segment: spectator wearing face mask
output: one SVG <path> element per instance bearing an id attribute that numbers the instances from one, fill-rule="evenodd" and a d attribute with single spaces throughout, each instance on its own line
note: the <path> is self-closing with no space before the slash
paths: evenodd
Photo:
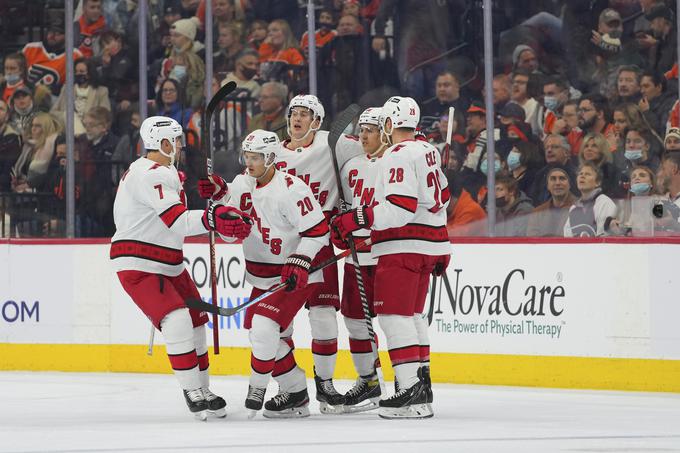
<path id="1" fill-rule="evenodd" d="M 85 132 L 82 121 L 87 112 L 96 107 L 103 107 L 111 112 L 111 107 L 109 97 L 109 93 L 107 87 L 99 85 L 98 79 L 94 64 L 91 60 L 84 59 L 80 59 L 75 62 L 74 75 L 75 87 L 74 85 L 75 105 L 74 129 L 76 136 Z M 50 112 L 65 122 L 66 104 L 66 91 L 63 86 L 59 97 Z"/>
<path id="2" fill-rule="evenodd" d="M 158 83 L 167 78 L 176 80 L 183 88 L 183 95 L 188 106 L 192 108 L 198 108 L 203 101 L 205 74 L 205 66 L 203 61 L 204 53 L 204 46 L 199 42 L 195 40 L 197 30 L 195 21 L 191 19 L 181 19 L 172 24 L 170 32 L 170 38 L 172 49 L 170 56 L 162 62 Z M 156 90 L 158 93 L 159 85 Z"/>
<path id="3" fill-rule="evenodd" d="M 508 154 L 506 159 L 506 163 L 511 176 L 517 183 L 519 191 L 529 195 L 535 182 L 535 178 L 538 171 L 542 166 L 544 161 L 541 157 L 537 146 L 533 143 L 522 141 L 517 141 Z"/>
<path id="4" fill-rule="evenodd" d="M 542 139 L 547 135 L 553 132 L 557 122 L 563 115 L 563 109 L 570 97 L 569 87 L 567 82 L 560 78 L 556 77 L 545 79 L 542 86 L 544 111 L 543 114 L 543 134 L 538 138 Z"/>
<path id="5" fill-rule="evenodd" d="M 651 235 L 654 225 L 654 217 L 652 214 L 654 199 L 660 200 L 662 198 L 656 194 L 655 179 L 655 175 L 653 171 L 647 167 L 641 166 L 634 166 L 631 171 L 629 193 L 629 197 L 623 201 L 622 215 L 622 219 L 614 219 L 610 222 L 609 229 L 609 234 L 620 235 Z"/>
<path id="6" fill-rule="evenodd" d="M 34 93 L 34 99 L 35 103 L 40 110 L 47 110 L 51 107 L 52 101 L 50 90 L 42 85 L 36 86 L 29 82 L 27 76 L 26 57 L 21 53 L 13 53 L 5 56 L 4 63 L 4 79 L 0 84 L 0 94 L 5 102 L 9 103 L 12 96 L 15 90 L 20 87 L 29 87 Z"/>
<path id="7" fill-rule="evenodd" d="M 496 181 L 495 191 L 496 205 L 496 235 L 508 237 L 522 237 L 526 236 L 529 215 L 533 210 L 533 206 L 531 200 L 522 192 L 518 188 L 516 180 L 508 176 L 500 176 Z"/>
<path id="8" fill-rule="evenodd" d="M 15 89 L 9 103 L 10 109 L 10 115 L 9 122 L 13 128 L 20 134 L 24 141 L 30 132 L 33 117 L 39 112 L 36 105 L 33 101 L 33 92 L 29 86 L 23 86 Z"/>
<path id="9" fill-rule="evenodd" d="M 223 85 L 233 80 L 237 84 L 237 88 L 246 89 L 250 92 L 250 98 L 257 98 L 260 92 L 261 86 L 257 79 L 259 68 L 259 56 L 253 49 L 246 49 L 237 55 L 235 62 L 235 67 L 233 71 L 228 73 L 222 83 Z"/>

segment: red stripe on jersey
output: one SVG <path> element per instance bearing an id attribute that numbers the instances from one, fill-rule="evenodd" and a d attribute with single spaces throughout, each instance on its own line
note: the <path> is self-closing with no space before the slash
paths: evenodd
<path id="1" fill-rule="evenodd" d="M 388 195 L 386 198 L 387 201 L 396 206 L 406 210 L 412 213 L 415 213 L 417 208 L 417 198 L 401 195 L 396 195 Z"/>
<path id="2" fill-rule="evenodd" d="M 165 210 L 163 213 L 159 214 L 159 216 L 163 222 L 167 225 L 169 229 L 175 222 L 183 213 L 187 211 L 187 207 L 180 203 L 178 203 Z"/>
<path id="3" fill-rule="evenodd" d="M 419 345 L 412 345 L 400 348 L 394 349 L 390 349 L 389 352 L 390 359 L 393 367 L 399 365 L 407 363 L 420 362 L 420 349 Z"/>
<path id="4" fill-rule="evenodd" d="M 359 340 L 351 338 L 349 340 L 350 353 L 372 353 L 371 340 Z"/>
<path id="5" fill-rule="evenodd" d="M 139 241 L 125 240 L 116 241 L 111 244 L 110 255 L 110 259 L 114 259 L 122 257 L 132 257 L 154 261 L 164 264 L 171 265 L 180 265 L 183 261 L 183 254 L 182 250 L 173 249 Z"/>
<path id="6" fill-rule="evenodd" d="M 201 371 L 206 370 L 209 368 L 209 359 L 207 351 L 203 354 L 197 356 L 199 368 Z"/>
<path id="7" fill-rule="evenodd" d="M 168 354 L 169 359 L 172 367 L 175 371 L 189 370 L 194 368 L 198 366 L 198 361 L 196 353 L 197 351 L 193 350 L 189 352 L 181 354 Z"/>
<path id="8" fill-rule="evenodd" d="M 374 230 L 371 232 L 372 244 L 375 245 L 379 243 L 395 240 L 420 240 L 430 242 L 449 242 L 448 233 L 445 226 L 436 227 L 427 225 L 410 223 L 402 227 L 386 229 L 387 230 Z"/>
<path id="9" fill-rule="evenodd" d="M 445 203 L 450 200 L 450 191 L 448 186 L 442 190 L 441 195 L 441 199 L 442 203 Z"/>
<path id="10" fill-rule="evenodd" d="M 312 342 L 312 352 L 313 354 L 330 356 L 336 354 L 338 349 L 337 343 L 337 339 L 325 340 L 318 340 L 314 339 Z"/>
<path id="11" fill-rule="evenodd" d="M 257 358 L 251 353 L 251 367 L 256 373 L 261 374 L 267 374 L 271 373 L 274 368 L 275 364 L 275 359 L 273 358 L 269 360 L 261 360 Z"/>
<path id="12" fill-rule="evenodd" d="M 296 362 L 292 351 L 289 351 L 289 353 L 279 360 L 276 361 L 272 372 L 272 377 L 277 377 L 287 373 L 294 369 L 296 366 Z"/>
<path id="13" fill-rule="evenodd" d="M 290 349 L 293 350 L 295 349 L 294 342 L 292 337 L 284 337 L 286 338 L 282 338 L 281 340 L 287 343 Z"/>
<path id="14" fill-rule="evenodd" d="M 419 349 L 420 349 L 420 360 L 421 362 L 425 362 L 430 360 L 430 345 L 424 346 L 421 345 Z"/>
<path id="15" fill-rule="evenodd" d="M 255 277 L 264 278 L 280 277 L 283 266 L 282 264 L 276 264 L 262 263 L 254 262 L 246 260 L 246 271 Z"/>
<path id="16" fill-rule="evenodd" d="M 300 232 L 300 236 L 305 237 L 320 237 L 324 235 L 329 232 L 329 227 L 325 218 L 316 225 L 301 233 Z"/>

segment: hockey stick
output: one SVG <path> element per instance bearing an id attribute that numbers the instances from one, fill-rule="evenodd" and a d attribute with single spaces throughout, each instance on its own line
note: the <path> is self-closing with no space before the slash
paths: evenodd
<path id="1" fill-rule="evenodd" d="M 185 301 L 187 307 L 215 315 L 226 316 L 232 316 L 246 308 L 263 300 L 275 293 L 285 288 L 288 284 L 287 280 L 278 284 L 271 288 L 266 292 L 259 296 L 235 307 L 227 308 L 212 305 L 197 299 L 189 299 Z M 348 249 L 318 264 L 310 269 L 310 274 L 319 271 L 340 260 L 346 257 L 352 252 Z M 369 246 L 372 240 L 368 238 L 357 245 L 360 247 Z"/>
<path id="2" fill-rule="evenodd" d="M 236 82 L 231 81 L 220 88 L 210 100 L 206 106 L 205 115 L 205 120 L 201 131 L 203 136 L 201 142 L 204 151 L 207 158 L 207 173 L 209 177 L 213 172 L 212 159 L 213 161 L 213 149 L 211 145 L 212 133 L 211 135 L 212 117 L 214 112 L 220 102 L 236 89 Z M 210 270 L 211 290 L 212 304 L 217 307 L 217 284 L 216 267 L 215 244 L 215 232 L 211 230 L 209 234 Z M 215 355 L 219 355 L 219 327 L 217 315 L 213 315 L 212 321 L 213 325 L 213 346 Z M 208 209 L 212 203 L 212 199 L 207 200 Z"/>
<path id="3" fill-rule="evenodd" d="M 373 327 L 371 313 L 369 306 L 357 251 L 357 244 L 355 244 L 353 235 L 350 234 L 347 239 L 352 258 L 353 265 L 359 292 L 364 318 L 370 339 L 376 373 L 383 393 L 385 390 L 377 344 Z M 331 125 L 328 140 L 329 146 L 332 154 L 334 171 L 338 188 L 340 203 L 340 211 L 345 213 L 351 206 L 344 198 L 341 176 L 336 151 L 337 142 L 344 131 L 361 110 L 360 106 L 356 104 L 352 104 L 337 116 L 336 120 Z"/>
<path id="4" fill-rule="evenodd" d="M 153 349 L 155 333 L 155 326 L 151 323 L 151 328 L 149 341 L 147 353 L 148 357 L 153 355 Z"/>

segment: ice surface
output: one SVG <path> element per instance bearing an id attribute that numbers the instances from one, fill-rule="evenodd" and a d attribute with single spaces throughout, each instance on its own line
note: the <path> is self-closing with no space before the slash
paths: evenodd
<path id="1" fill-rule="evenodd" d="M 196 421 L 187 409 L 177 383 L 172 375 L 4 372 L 0 376 L 0 452 L 204 452 L 208 451 L 295 452 L 407 452 L 427 453 L 439 451 L 454 452 L 680 452 L 680 394 L 556 390 L 435 384 L 434 418 L 427 420 L 382 420 L 373 412 L 336 416 L 319 414 L 314 397 L 314 382 L 309 380 L 312 417 L 298 420 L 266 420 L 260 415 L 248 421 L 243 404 L 247 390 L 247 380 L 243 377 L 213 377 L 211 389 L 228 400 L 227 419 L 210 419 L 205 423 Z M 348 390 L 352 382 L 340 380 L 336 385 L 340 391 Z M 276 393 L 273 382 L 268 389 L 267 399 Z"/>

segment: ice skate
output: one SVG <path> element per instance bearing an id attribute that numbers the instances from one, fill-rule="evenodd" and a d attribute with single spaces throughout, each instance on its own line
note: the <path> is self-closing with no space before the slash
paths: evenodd
<path id="1" fill-rule="evenodd" d="M 265 403 L 263 416 L 267 418 L 300 418 L 310 416 L 309 407 L 309 397 L 306 388 L 301 391 L 297 392 L 284 392 L 277 395 Z"/>
<path id="2" fill-rule="evenodd" d="M 414 419 L 429 418 L 433 416 L 433 412 L 427 402 L 427 396 L 423 382 L 419 380 L 415 385 L 409 388 L 402 388 L 394 395 L 379 402 L 379 417 L 389 419 Z"/>
<path id="3" fill-rule="evenodd" d="M 251 419 L 255 417 L 258 411 L 262 409 L 266 388 L 260 388 L 249 385 L 248 393 L 245 401 L 245 405 L 248 419 Z"/>
<path id="4" fill-rule="evenodd" d="M 320 412 L 324 414 L 339 414 L 344 412 L 345 396 L 339 393 L 335 388 L 331 379 L 324 380 L 315 374 L 316 392 L 316 398 L 319 402 Z"/>
<path id="5" fill-rule="evenodd" d="M 423 366 L 425 367 L 420 367 L 418 371 L 418 375 L 422 382 L 423 382 L 428 404 L 431 411 L 431 405 L 433 402 L 433 394 L 430 375 L 430 366 Z"/>
<path id="6" fill-rule="evenodd" d="M 354 413 L 372 410 L 377 408 L 380 399 L 381 391 L 377 375 L 361 376 L 357 379 L 355 384 L 345 395 L 344 411 L 347 413 Z"/>
<path id="7" fill-rule="evenodd" d="M 196 418 L 202 421 L 206 421 L 208 415 L 209 405 L 204 396 L 202 391 L 199 387 L 198 389 L 188 390 L 183 390 L 183 392 L 187 405 Z"/>
<path id="8" fill-rule="evenodd" d="M 223 418 L 227 416 L 226 409 L 226 401 L 221 397 L 213 393 L 207 388 L 202 388 L 202 391 L 209 408 L 208 413 L 219 418 Z"/>

